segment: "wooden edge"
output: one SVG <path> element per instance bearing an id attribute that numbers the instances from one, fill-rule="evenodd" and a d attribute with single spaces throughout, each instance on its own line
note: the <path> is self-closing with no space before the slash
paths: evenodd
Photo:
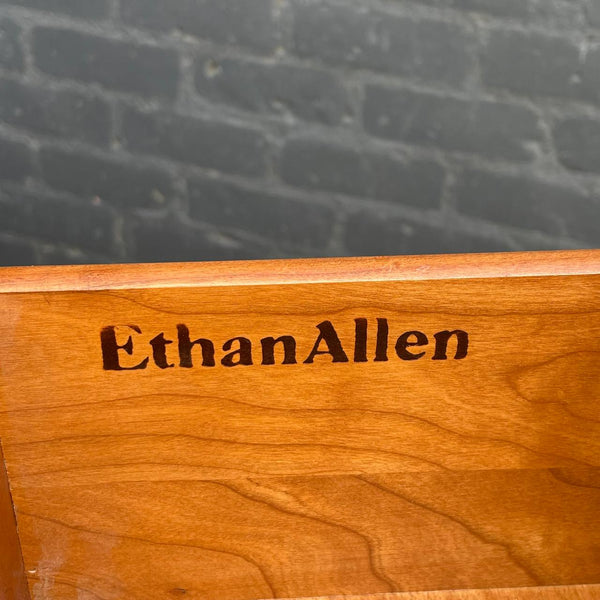
<path id="1" fill-rule="evenodd" d="M 290 600 L 596 600 L 600 599 L 600 585 L 579 585 L 521 588 L 504 588 L 472 590 L 459 590 L 420 592 L 412 592 L 359 595 L 340 595 L 321 597 L 286 599 Z"/>
<path id="2" fill-rule="evenodd" d="M 38 267 L 0 267 L 0 293 L 119 290 L 123 289 L 191 287 L 312 283 L 328 283 L 407 280 L 421 280 L 541 276 L 600 274 L 600 250 L 587 250 L 417 256 L 275 260 L 192 263 L 135 264 Z"/>
<path id="3" fill-rule="evenodd" d="M 5 600 L 30 600 L 30 595 L 26 578 L 14 511 L 2 449 L 0 444 L 0 599 Z"/>

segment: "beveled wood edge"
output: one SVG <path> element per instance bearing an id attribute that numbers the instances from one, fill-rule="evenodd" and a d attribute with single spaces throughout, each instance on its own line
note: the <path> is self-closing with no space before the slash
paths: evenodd
<path id="1" fill-rule="evenodd" d="M 0 599 L 5 600 L 30 600 L 29 590 L 26 578 L 14 510 L 2 448 L 0 442 Z"/>
<path id="2" fill-rule="evenodd" d="M 339 595 L 315 597 L 289 598 L 284 600 L 596 600 L 600 599 L 600 584 L 587 584 L 583 585 L 550 586 L 515 588 L 503 588 L 460 590 L 408 592 L 356 595 Z"/>
<path id="3" fill-rule="evenodd" d="M 287 284 L 430 280 L 579 275 L 600 274 L 600 249 L 582 250 L 501 253 L 344 258 L 294 259 L 192 263 L 175 263 L 9 267 L 0 268 L 0 293 L 75 291 L 88 291 L 198 287 L 221 287 L 243 285 L 283 285 Z"/>

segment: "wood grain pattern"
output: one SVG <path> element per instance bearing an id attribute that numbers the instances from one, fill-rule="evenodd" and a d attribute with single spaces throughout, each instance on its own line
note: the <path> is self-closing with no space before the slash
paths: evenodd
<path id="1" fill-rule="evenodd" d="M 29 593 L 23 563 L 13 507 L 1 445 L 0 448 L 0 600 L 29 600 Z"/>
<path id="2" fill-rule="evenodd" d="M 378 257 L 349 257 L 343 258 L 186 263 L 168 263 L 137 265 L 84 265 L 21 267 L 1 268 L 0 292 L 98 291 L 103 290 L 238 286 L 243 285 L 270 285 L 320 283 L 385 281 L 425 281 L 441 279 L 466 279 L 506 277 L 597 274 L 598 250 L 580 250 L 575 252 L 571 251 L 524 252 L 485 254 Z"/>
<path id="3" fill-rule="evenodd" d="M 520 588 L 485 590 L 467 590 L 381 594 L 354 596 L 333 596 L 317 598 L 306 598 L 301 600 L 597 600 L 600 596 L 600 586 L 592 585 L 583 586 Z"/>
<path id="4" fill-rule="evenodd" d="M 193 598 L 244 600 L 462 589 L 600 584 L 600 251 L 410 259 L 357 259 L 307 262 L 178 266 L 173 277 L 164 265 L 0 271 L 0 426 L 32 598 L 41 600 Z M 131 343 L 131 354 L 117 350 L 120 366 L 146 368 L 126 371 L 107 370 L 99 332 L 113 325 L 116 345 Z M 283 364 L 283 347 L 276 346 L 272 364 L 266 364 L 261 340 L 287 335 L 294 338 L 296 364 Z M 185 360 L 181 324 L 193 340 L 201 337 L 214 342 L 214 366 L 203 366 L 201 348 L 195 345 Z M 459 330 L 469 334 L 468 355 L 457 361 L 454 337 L 442 353 L 436 333 Z M 240 336 L 250 341 L 252 364 L 227 367 L 226 355 L 241 345 Z M 347 362 L 321 339 L 313 362 L 307 362 L 327 321 L 333 327 Z M 388 325 L 387 361 L 377 360 L 382 322 Z M 395 342 L 417 342 L 416 330 L 428 339 L 421 347 Z M 359 328 L 368 333 L 364 346 L 357 342 Z"/>

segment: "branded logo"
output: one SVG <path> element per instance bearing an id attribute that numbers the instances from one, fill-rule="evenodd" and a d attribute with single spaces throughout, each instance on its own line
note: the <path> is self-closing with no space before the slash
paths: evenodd
<path id="1" fill-rule="evenodd" d="M 311 365 L 318 361 L 328 361 L 332 363 L 348 363 L 385 362 L 396 357 L 403 361 L 416 361 L 426 359 L 437 361 L 462 360 L 467 357 L 469 348 L 469 334 L 462 330 L 445 330 L 428 335 L 421 331 L 414 330 L 406 331 L 390 342 L 389 324 L 386 318 L 377 318 L 375 326 L 375 347 L 370 356 L 368 349 L 369 319 L 356 317 L 352 343 L 344 346 L 332 322 L 327 320 L 317 324 L 314 342 L 302 349 L 293 335 L 281 335 L 277 337 L 264 337 L 257 342 L 242 336 L 233 337 L 222 343 L 203 337 L 193 340 L 188 326 L 180 323 L 169 340 L 163 331 L 145 343 L 141 341 L 142 331 L 137 325 L 117 326 L 107 326 L 100 331 L 103 368 L 108 371 L 132 371 L 150 368 L 166 369 L 179 368 L 190 369 L 196 367 L 212 368 L 218 365 L 226 368 L 257 365 Z"/>

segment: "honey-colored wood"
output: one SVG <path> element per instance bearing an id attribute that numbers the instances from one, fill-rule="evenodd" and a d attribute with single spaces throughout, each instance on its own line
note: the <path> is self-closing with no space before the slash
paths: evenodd
<path id="1" fill-rule="evenodd" d="M 317 598 L 306 598 L 301 600 L 597 600 L 600 596 L 600 585 L 583 586 L 520 588 L 484 590 L 466 590 L 448 591 L 381 594 L 354 596 L 333 596 Z"/>
<path id="2" fill-rule="evenodd" d="M 244 600 L 447 590 L 567 586 L 571 594 L 585 594 L 600 578 L 600 251 L 221 264 L 9 269 L 0 272 L 0 427 L 30 589 L 33 600 L 194 598 Z M 179 354 L 178 325 L 185 325 L 191 339 L 208 338 L 215 344 L 215 366 L 202 366 L 200 347 L 191 349 L 192 369 Z M 297 364 L 282 364 L 283 350 L 277 346 L 271 365 L 260 340 L 284 335 L 295 338 Z M 146 368 L 115 372 L 101 346 L 101 330 L 113 327 L 115 345 L 131 344 L 131 356 L 118 349 L 119 366 Z M 225 342 L 242 336 L 252 343 L 252 364 L 229 367 L 220 362 L 242 342 Z M 434 335 L 459 330 L 468 335 L 468 355 L 456 360 L 456 335 L 441 349 Z M 329 330 L 330 354 L 319 354 L 306 364 L 327 321 L 340 339 L 341 355 Z M 385 321 L 389 328 L 388 361 L 375 361 L 378 332 Z M 354 340 L 360 327 L 369 332 L 365 349 Z M 160 358 L 160 333 L 169 341 Z"/>
<path id="3" fill-rule="evenodd" d="M 0 600 L 29 600 L 29 595 L 27 583 L 25 576 L 16 524 L 10 492 L 8 479 L 6 473 L 1 445 L 0 446 Z"/>
<path id="4" fill-rule="evenodd" d="M 0 292 L 102 291 L 107 290 L 238 286 L 245 285 L 267 285 L 391 281 L 426 281 L 444 279 L 467 279 L 507 277 L 598 274 L 598 250 L 570 251 L 522 252 L 486 254 L 377 257 L 356 257 L 321 259 L 270 260 L 194 263 L 165 263 L 137 265 L 84 265 L 1 268 Z"/>

